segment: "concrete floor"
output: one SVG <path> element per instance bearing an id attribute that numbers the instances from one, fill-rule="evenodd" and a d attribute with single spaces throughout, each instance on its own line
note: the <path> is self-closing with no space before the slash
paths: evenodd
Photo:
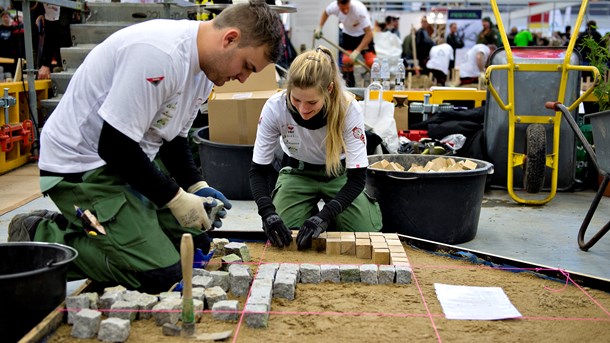
<path id="1" fill-rule="evenodd" d="M 486 192 L 483 200 L 477 234 L 473 240 L 456 246 L 469 250 L 476 251 L 513 260 L 526 262 L 533 265 L 563 269 L 568 272 L 598 279 L 605 283 L 610 281 L 610 233 L 604 237 L 587 252 L 581 251 L 576 243 L 579 229 L 594 197 L 594 191 L 568 192 L 559 192 L 552 201 L 543 206 L 525 206 L 516 204 L 504 190 L 492 190 Z M 254 201 L 233 201 L 233 208 L 224 222 L 223 228 L 214 234 L 218 237 L 227 236 L 236 237 L 235 232 L 246 233 L 250 236 L 262 233 L 260 219 L 257 214 Z M 0 217 L 0 242 L 5 242 L 7 238 L 7 228 L 10 220 L 15 214 L 43 208 L 56 209 L 55 205 L 47 198 L 39 198 Z M 610 198 L 603 198 L 587 232 L 587 239 L 597 232 L 610 218 Z"/>

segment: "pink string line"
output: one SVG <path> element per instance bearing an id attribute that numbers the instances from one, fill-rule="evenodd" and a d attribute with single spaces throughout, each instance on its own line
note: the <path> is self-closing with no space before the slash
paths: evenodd
<path id="1" fill-rule="evenodd" d="M 239 332 L 240 329 L 244 319 L 245 313 L 246 315 L 245 307 L 249 298 L 251 295 L 252 290 L 254 282 L 258 273 L 260 266 L 263 260 L 268 247 L 269 247 L 271 242 L 267 241 L 262 252 L 258 262 L 258 267 L 255 274 L 253 278 L 253 281 L 250 287 L 244 303 L 244 309 L 241 314 L 235 331 L 234 337 L 232 342 L 235 343 L 237 339 Z"/>
<path id="2" fill-rule="evenodd" d="M 427 315 L 430 320 L 433 329 L 437 338 L 437 342 L 442 342 L 442 340 L 439 333 L 435 323 L 434 320 L 434 316 L 438 316 L 433 314 L 432 314 L 429 308 L 425 297 L 422 289 L 419 284 L 418 280 L 414 272 L 412 272 L 412 278 L 415 283 L 427 313 Z M 407 260 L 412 267 L 410 268 L 414 268 L 413 267 L 407 257 Z"/>

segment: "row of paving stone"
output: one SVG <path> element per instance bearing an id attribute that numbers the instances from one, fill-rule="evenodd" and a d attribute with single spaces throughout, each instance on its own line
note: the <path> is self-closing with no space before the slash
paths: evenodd
<path id="1" fill-rule="evenodd" d="M 237 320 L 239 311 L 237 300 L 228 300 L 226 292 L 230 291 L 237 297 L 248 296 L 244 311 L 245 323 L 251 327 L 266 327 L 273 297 L 294 300 L 297 283 L 321 283 L 360 282 L 368 284 L 407 284 L 411 282 L 411 268 L 407 266 L 379 265 L 370 264 L 360 265 L 347 265 L 276 263 L 267 263 L 259 265 L 254 281 L 248 264 L 230 264 L 227 271 L 208 271 L 204 269 L 193 269 L 193 296 L 195 309 L 199 318 L 205 308 L 212 310 L 212 315 L 219 320 Z M 73 325 L 72 335 L 81 338 L 93 338 L 97 333 L 100 340 L 117 342 L 116 337 L 129 336 L 129 323 L 134 320 L 154 318 L 156 325 L 170 327 L 178 323 L 180 318 L 182 303 L 179 292 L 164 292 L 158 296 L 129 291 L 122 287 L 108 288 L 98 299 L 98 293 L 87 293 L 67 298 L 68 323 Z M 113 329 L 106 340 L 105 335 L 100 337 L 104 324 Z M 110 318 L 122 319 L 128 323 L 113 320 L 108 323 L 101 321 L 101 313 Z"/>

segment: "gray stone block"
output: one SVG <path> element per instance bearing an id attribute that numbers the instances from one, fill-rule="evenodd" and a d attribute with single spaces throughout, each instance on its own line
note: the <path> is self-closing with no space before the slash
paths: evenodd
<path id="1" fill-rule="evenodd" d="M 219 301 L 214 304 L 212 310 L 212 316 L 216 319 L 220 320 L 225 321 L 237 320 L 239 318 L 238 305 L 239 305 L 237 300 L 222 300 L 224 301 Z"/>
<path id="2" fill-rule="evenodd" d="M 258 279 L 270 279 L 273 281 L 275 277 L 276 273 L 279 268 L 279 263 L 268 263 L 266 264 L 261 264 L 258 268 L 255 278 Z"/>
<path id="3" fill-rule="evenodd" d="M 296 280 L 296 275 L 292 274 L 280 274 L 274 281 L 273 293 L 273 297 L 278 298 L 284 298 L 290 300 L 294 300 L 295 296 L 295 290 L 297 281 Z"/>
<path id="4" fill-rule="evenodd" d="M 360 279 L 362 283 L 371 284 L 378 284 L 378 269 L 377 265 L 373 264 L 366 264 L 360 266 Z"/>
<path id="5" fill-rule="evenodd" d="M 272 296 L 273 292 L 273 282 L 268 279 L 255 279 L 252 284 L 249 298 L 259 299 L 271 303 Z"/>
<path id="6" fill-rule="evenodd" d="M 159 300 L 162 301 L 172 298 L 180 298 L 181 296 L 180 292 L 176 292 L 172 291 L 173 292 L 161 292 L 159 295 Z"/>
<path id="7" fill-rule="evenodd" d="M 95 337 L 98 332 L 102 316 L 101 312 L 94 310 L 88 309 L 84 309 L 75 313 L 73 320 L 73 325 L 71 333 L 72 336 L 78 338 L 91 338 Z"/>
<path id="8" fill-rule="evenodd" d="M 215 286 L 205 290 L 205 299 L 207 306 L 205 306 L 209 309 L 213 308 L 214 303 L 219 302 L 217 301 L 227 300 L 227 294 L 221 287 Z"/>
<path id="9" fill-rule="evenodd" d="M 117 318 L 109 318 L 100 322 L 100 326 L 98 334 L 98 340 L 105 342 L 124 342 L 128 339 L 130 332 L 130 321 L 128 320 Z"/>
<path id="10" fill-rule="evenodd" d="M 181 332 L 181 328 L 178 325 L 169 323 L 165 323 L 162 327 L 162 332 L 164 336 L 171 336 L 175 337 L 176 336 L 180 336 Z"/>
<path id="11" fill-rule="evenodd" d="M 241 258 L 238 255 L 234 254 L 231 254 L 224 256 L 221 258 L 222 264 L 222 269 L 226 271 L 228 271 L 230 266 L 235 265 L 236 265 L 242 262 Z"/>
<path id="12" fill-rule="evenodd" d="M 224 238 L 214 238 L 213 241 L 213 249 L 215 250 L 214 255 L 217 256 L 224 256 L 225 254 L 225 246 L 230 243 L 228 239 Z"/>
<path id="13" fill-rule="evenodd" d="M 106 310 L 111 308 L 112 304 L 117 301 L 122 299 L 122 293 L 123 293 L 125 289 L 121 291 L 122 290 L 117 290 L 113 288 L 113 289 L 109 291 L 105 291 L 99 299 L 99 301 L 98 308 L 102 310 Z M 106 314 L 108 313 L 104 312 L 102 313 Z"/>
<path id="14" fill-rule="evenodd" d="M 380 265 L 378 269 L 378 280 L 379 284 L 392 284 L 394 283 L 395 275 L 395 267 L 392 265 Z"/>
<path id="15" fill-rule="evenodd" d="M 112 305 L 107 317 L 114 318 L 118 318 L 125 319 L 133 322 L 136 318 L 139 308 L 138 304 L 134 302 L 122 300 L 118 300 Z"/>
<path id="16" fill-rule="evenodd" d="M 211 272 L 205 269 L 199 268 L 194 268 L 193 271 L 193 277 L 198 276 L 209 276 Z"/>
<path id="17" fill-rule="evenodd" d="M 230 282 L 229 273 L 225 271 L 213 271 L 209 274 L 213 277 L 212 287 L 217 286 L 221 288 L 226 292 L 228 291 L 230 286 Z"/>
<path id="18" fill-rule="evenodd" d="M 338 265 L 321 265 L 320 268 L 321 282 L 325 282 L 340 283 L 341 281 L 340 273 L 340 269 Z"/>
<path id="19" fill-rule="evenodd" d="M 396 267 L 395 265 L 396 275 L 396 284 L 410 284 L 412 280 L 412 270 L 409 266 L 405 266 L 397 265 Z"/>
<path id="20" fill-rule="evenodd" d="M 195 319 L 198 323 L 200 321 L 203 316 L 204 304 L 204 300 L 197 299 L 193 299 L 193 306 L 195 313 Z"/>
<path id="21" fill-rule="evenodd" d="M 341 265 L 340 268 L 340 274 L 341 282 L 345 283 L 352 282 L 360 282 L 360 270 L 358 266 L 350 265 Z"/>
<path id="22" fill-rule="evenodd" d="M 300 283 L 311 283 L 316 284 L 321 282 L 320 267 L 319 265 L 305 263 L 300 265 L 299 274 L 300 272 Z"/>
<path id="23" fill-rule="evenodd" d="M 238 297 L 247 295 L 252 281 L 252 276 L 251 276 L 249 267 L 246 265 L 231 265 L 229 268 L 229 275 L 230 289 L 233 294 Z"/>
<path id="24" fill-rule="evenodd" d="M 299 269 L 300 271 L 300 266 L 299 264 L 289 263 L 281 263 L 277 273 L 288 273 L 293 274 L 297 276 L 297 282 L 298 282 L 300 278 Z"/>
<path id="25" fill-rule="evenodd" d="M 200 276 L 194 276 L 192 280 L 192 287 L 195 288 L 208 288 L 213 287 L 214 282 L 214 278 L 210 275 L 204 275 Z"/>
<path id="26" fill-rule="evenodd" d="M 82 295 L 84 295 L 88 297 L 90 301 L 89 308 L 94 310 L 98 309 L 99 298 L 99 294 L 95 292 L 90 292 L 86 293 L 82 293 Z"/>
<path id="27" fill-rule="evenodd" d="M 225 245 L 224 248 L 225 250 L 225 254 L 235 254 L 239 256 L 242 260 L 244 262 L 250 262 L 251 260 L 248 247 L 245 243 L 232 242 L 230 243 Z"/>
<path id="28" fill-rule="evenodd" d="M 147 294 L 141 294 L 141 295 L 134 300 L 134 301 L 138 306 L 139 313 L 138 314 L 137 319 L 144 320 L 148 319 L 152 317 L 152 309 L 159 301 L 157 297 L 153 295 Z"/>
<path id="29" fill-rule="evenodd" d="M 168 298 L 161 301 L 153 307 L 153 310 L 152 314 L 155 320 L 156 326 L 161 326 L 167 323 L 176 324 L 180 318 L 181 314 L 180 310 L 182 304 L 182 300 L 178 298 Z"/>
<path id="30" fill-rule="evenodd" d="M 90 308 L 90 298 L 86 295 L 82 294 L 75 296 L 68 296 L 65 301 L 66 301 L 66 309 L 68 314 L 67 317 L 67 324 L 73 324 L 77 313 L 81 310 Z"/>
<path id="31" fill-rule="evenodd" d="M 268 325 L 269 314 L 267 308 L 263 305 L 258 305 L 254 304 L 252 305 L 246 304 L 244 316 L 246 321 L 246 324 L 250 327 L 254 328 L 258 328 L 267 327 Z"/>
<path id="32" fill-rule="evenodd" d="M 204 301 L 205 299 L 205 289 L 201 287 L 197 287 L 192 289 L 192 295 L 194 300 L 199 300 Z"/>

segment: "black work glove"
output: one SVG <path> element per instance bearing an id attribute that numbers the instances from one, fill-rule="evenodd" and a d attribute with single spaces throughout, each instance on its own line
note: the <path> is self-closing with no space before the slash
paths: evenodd
<path id="1" fill-rule="evenodd" d="M 263 218 L 263 228 L 265 232 L 267 237 L 272 245 L 280 247 L 289 246 L 292 240 L 292 235 L 290 230 L 286 226 L 282 220 L 277 214 L 273 212 L 269 215 Z"/>
<path id="2" fill-rule="evenodd" d="M 329 223 L 317 215 L 314 215 L 305 221 L 299 230 L 296 241 L 299 250 L 303 249 L 307 249 L 311 247 L 311 242 L 312 238 L 318 238 L 321 233 L 326 231 Z"/>

